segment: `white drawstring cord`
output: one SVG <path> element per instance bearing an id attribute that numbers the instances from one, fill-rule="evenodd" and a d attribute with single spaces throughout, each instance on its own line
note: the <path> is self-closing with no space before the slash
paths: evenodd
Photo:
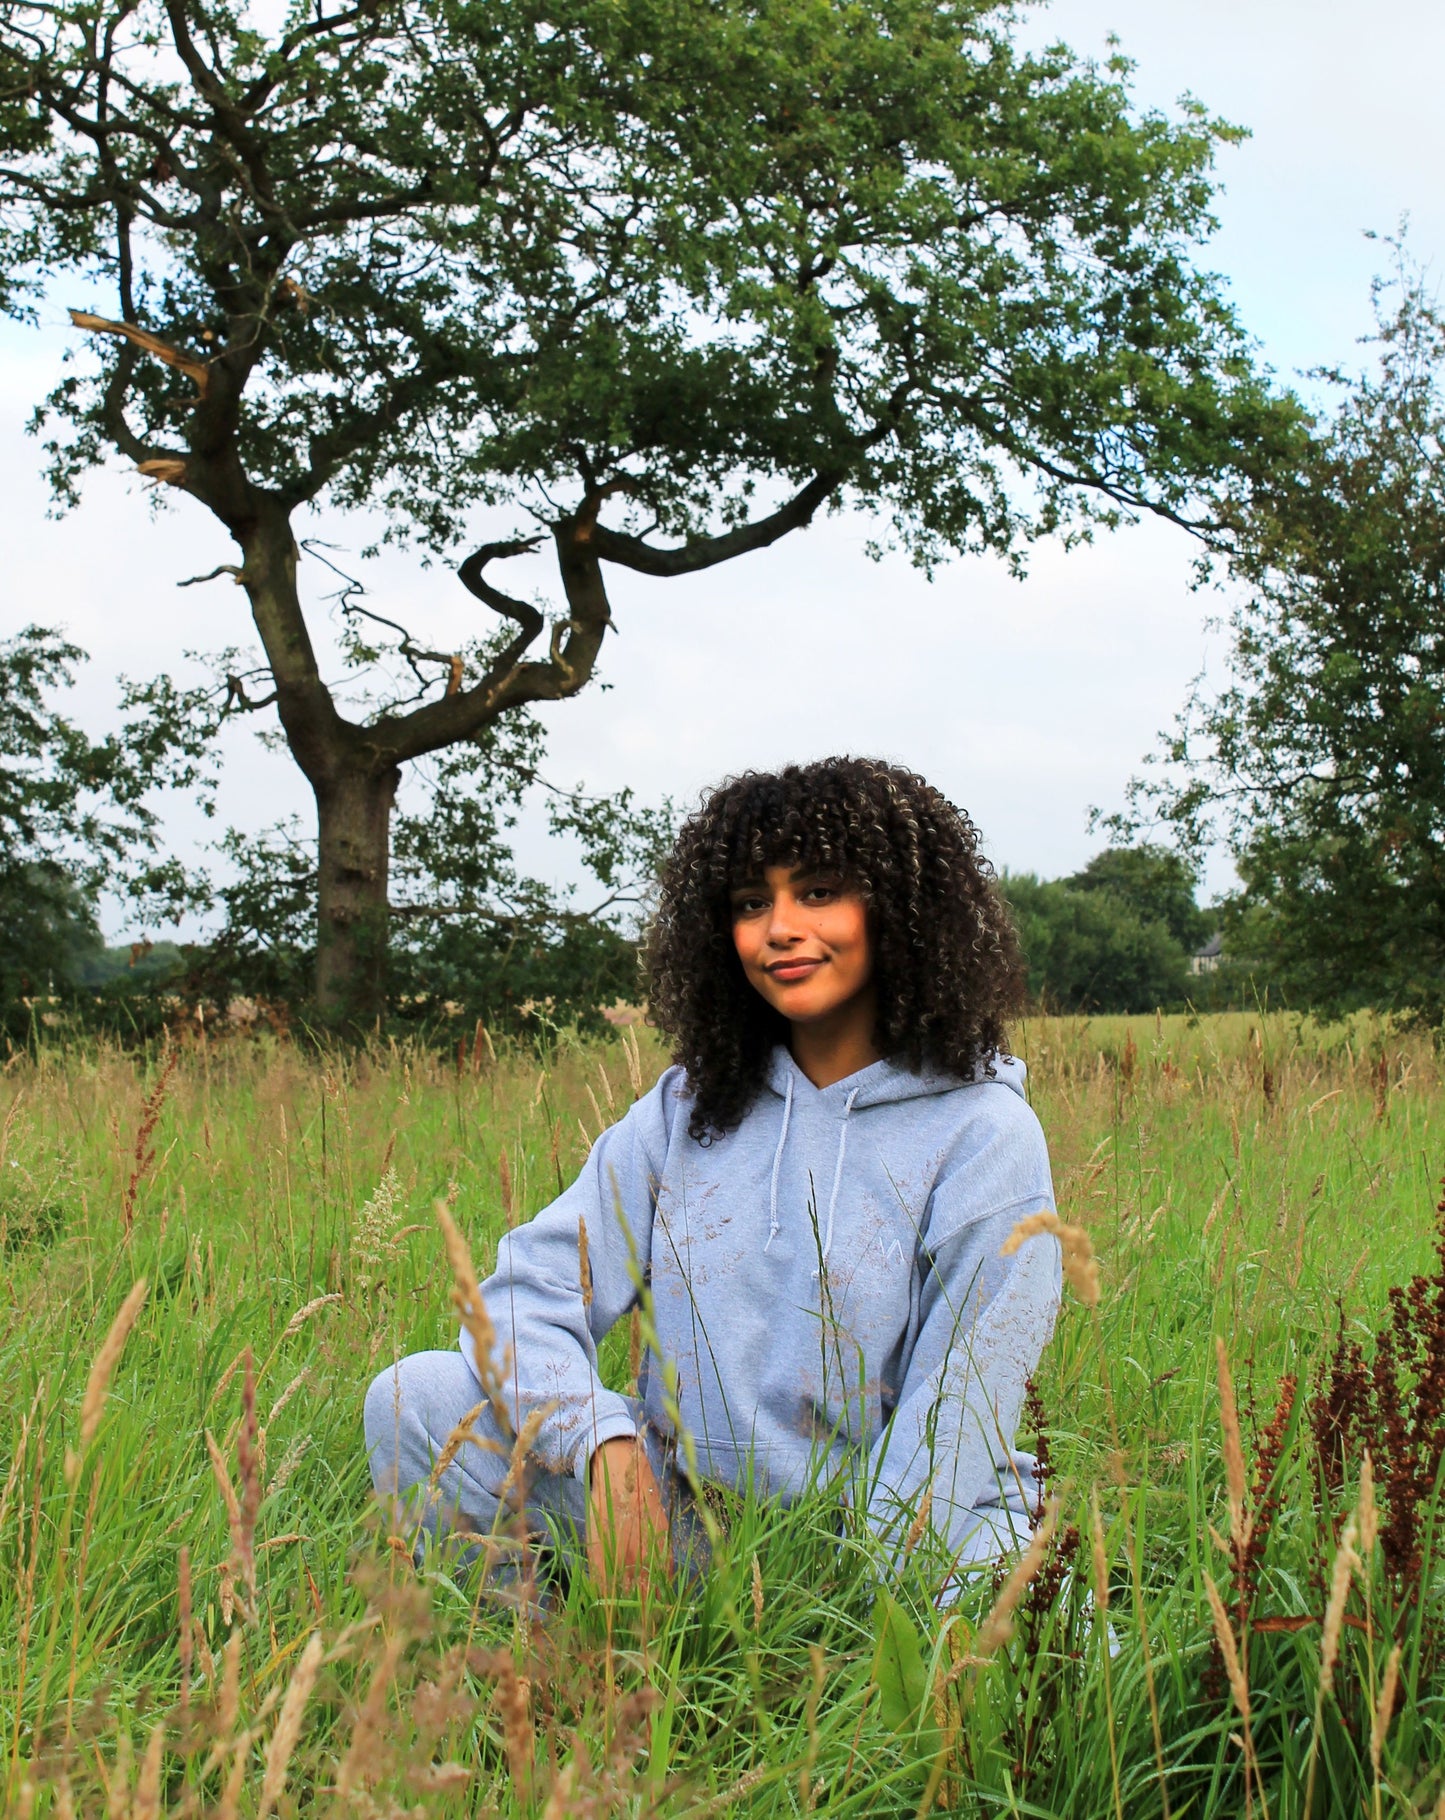
<path id="1" fill-rule="evenodd" d="M 815 1277 L 821 1275 L 822 1267 L 826 1265 L 833 1238 L 835 1209 L 842 1177 L 846 1148 L 847 1122 L 859 1090 L 855 1088 L 849 1095 L 845 1105 L 840 1131 L 835 1173 L 828 1205 L 824 1240 L 818 1267 L 813 1273 Z"/>
<path id="2" fill-rule="evenodd" d="M 766 1253 L 779 1230 L 778 1205 L 778 1190 L 779 1174 L 788 1131 L 794 1088 L 793 1076 L 790 1071 L 787 1080 L 782 1123 L 771 1176 L 770 1224 L 768 1238 L 764 1248 Z"/>

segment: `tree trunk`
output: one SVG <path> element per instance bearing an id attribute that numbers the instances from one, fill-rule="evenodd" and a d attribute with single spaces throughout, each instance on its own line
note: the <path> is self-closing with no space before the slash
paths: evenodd
<path id="1" fill-rule="evenodd" d="M 354 1030 L 371 1025 L 384 1008 L 388 926 L 389 822 L 401 773 L 396 767 L 378 772 L 346 768 L 315 788 L 319 828 L 318 925 L 316 996 L 320 1018 L 333 1029 Z"/>

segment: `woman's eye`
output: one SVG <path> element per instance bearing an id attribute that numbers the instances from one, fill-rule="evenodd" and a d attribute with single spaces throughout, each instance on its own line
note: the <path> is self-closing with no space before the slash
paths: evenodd
<path id="1" fill-rule="evenodd" d="M 765 900 L 755 896 L 735 900 L 733 908 L 734 916 L 745 916 L 755 914 L 767 906 Z"/>

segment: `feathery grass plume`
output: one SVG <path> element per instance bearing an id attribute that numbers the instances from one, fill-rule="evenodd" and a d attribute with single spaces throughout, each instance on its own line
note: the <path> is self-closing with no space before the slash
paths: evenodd
<path id="1" fill-rule="evenodd" d="M 930 1478 L 904 1541 L 904 1553 L 909 1556 L 916 1550 L 928 1526 L 933 1498 L 933 1484 Z"/>
<path id="2" fill-rule="evenodd" d="M 311 1435 L 301 1434 L 293 1438 L 266 1487 L 264 1497 L 268 1499 L 282 1491 L 311 1446 Z"/>
<path id="3" fill-rule="evenodd" d="M 515 1431 L 505 1395 L 507 1360 L 498 1358 L 496 1332 L 482 1298 L 467 1242 L 443 1201 L 434 1203 L 436 1217 L 443 1233 L 446 1251 L 453 1275 L 452 1299 L 463 1325 L 473 1342 L 476 1370 L 502 1434 L 510 1437 Z"/>
<path id="4" fill-rule="evenodd" d="M 1222 1337 L 1216 1337 L 1217 1376 L 1221 1407 L 1221 1423 L 1223 1434 L 1223 1451 L 1230 1522 L 1230 1535 L 1236 1561 L 1242 1561 L 1247 1551 L 1250 1538 L 1250 1520 L 1246 1509 L 1247 1475 L 1236 1402 L 1225 1342 Z"/>
<path id="5" fill-rule="evenodd" d="M 634 1101 L 640 1099 L 644 1092 L 644 1081 L 639 1044 L 635 1028 L 628 1026 L 623 1029 L 621 1041 L 627 1068 L 628 1077 Z"/>
<path id="6" fill-rule="evenodd" d="M 1017 1222 L 999 1250 L 1001 1256 L 1012 1256 L 1029 1239 L 1042 1233 L 1052 1234 L 1060 1241 L 1064 1277 L 1080 1301 L 1087 1307 L 1096 1307 L 1100 1298 L 1100 1283 L 1098 1265 L 1089 1236 L 1083 1227 L 1066 1223 L 1054 1212 L 1045 1210 L 1024 1217 Z"/>
<path id="7" fill-rule="evenodd" d="M 818 1757 L 819 1739 L 817 1719 L 819 1703 L 826 1677 L 826 1663 L 823 1649 L 815 1642 L 809 1645 L 811 1677 L 805 1705 L 805 1729 L 806 1739 L 804 1761 L 799 1772 L 799 1795 L 804 1812 L 811 1812 L 815 1805 L 816 1791 L 812 1780 Z"/>
<path id="8" fill-rule="evenodd" d="M 291 1380 L 274 1402 L 268 1414 L 268 1425 L 274 1422 L 279 1415 L 307 1382 L 311 1373 L 311 1367 L 307 1366 Z"/>
<path id="9" fill-rule="evenodd" d="M 1090 1489 L 1091 1532 L 1095 1603 L 1101 1617 L 1107 1613 L 1109 1602 L 1109 1579 L 1107 1553 L 1096 1485 Z"/>
<path id="10" fill-rule="evenodd" d="M 293 1314 L 283 1332 L 281 1337 L 283 1341 L 291 1338 L 318 1312 L 324 1307 L 341 1302 L 343 1298 L 340 1292 L 331 1292 L 313 1298 Z"/>
<path id="11" fill-rule="evenodd" d="M 522 1482 L 526 1469 L 528 1455 L 545 1420 L 557 1407 L 555 1402 L 533 1406 L 524 1419 L 513 1445 L 507 1471 L 497 1495 L 499 1507 L 505 1509 L 510 1496 Z"/>
<path id="12" fill-rule="evenodd" d="M 1308 1756 L 1305 1799 L 1302 1812 L 1313 1813 L 1313 1792 L 1317 1770 L 1321 1718 L 1325 1699 L 1333 1689 L 1334 1672 L 1352 1574 L 1363 1565 L 1355 1548 L 1357 1536 L 1357 1515 L 1353 1514 L 1345 1521 L 1333 1567 L 1330 1590 L 1323 1621 L 1320 1666 L 1311 1739 Z"/>
<path id="13" fill-rule="evenodd" d="M 290 1760 L 301 1733 L 303 1715 L 324 1655 L 324 1645 L 319 1632 L 313 1632 L 307 1643 L 286 1692 L 266 1753 L 257 1820 L 266 1820 L 284 1790 Z"/>
<path id="14" fill-rule="evenodd" d="M 347 1753 L 338 1771 L 335 1789 L 338 1803 L 346 1803 L 363 1785 L 380 1757 L 383 1719 L 390 1687 L 407 1642 L 405 1634 L 395 1633 L 387 1637 L 361 1704 L 355 1714 Z"/>
<path id="15" fill-rule="evenodd" d="M 1375 1491 L 1373 1460 L 1367 1448 L 1362 1455 L 1360 1485 L 1357 1502 L 1357 1523 L 1361 1558 L 1366 1566 L 1372 1561 L 1378 1535 L 1378 1509 Z"/>
<path id="16" fill-rule="evenodd" d="M 513 1184 L 509 1154 L 504 1145 L 499 1151 L 498 1166 L 500 1196 L 505 1222 L 509 1230 L 516 1226 Z"/>
<path id="17" fill-rule="evenodd" d="M 428 1478 L 428 1507 L 439 1499 L 441 1481 L 445 1473 L 465 1445 L 470 1442 L 485 1450 L 500 1453 L 504 1451 L 498 1443 L 479 1434 L 474 1426 L 477 1419 L 488 1406 L 485 1400 L 475 1405 L 463 1415 L 448 1435 L 434 1462 Z"/>
<path id="18" fill-rule="evenodd" d="M 375 1190 L 362 1207 L 351 1237 L 350 1254 L 358 1288 L 367 1289 L 376 1285 L 394 1248 L 404 1202 L 404 1192 L 396 1170 L 387 1164 L 384 1168 Z"/>
<path id="19" fill-rule="evenodd" d="M 1353 1574 L 1363 1566 L 1355 1547 L 1358 1534 L 1357 1517 L 1353 1515 L 1345 1523 L 1333 1566 L 1330 1590 L 1324 1616 L 1321 1650 L 1320 1687 L 1322 1695 L 1328 1695 L 1333 1689 L 1333 1680 L 1345 1610 Z"/>
<path id="20" fill-rule="evenodd" d="M 122 1197 L 122 1222 L 125 1239 L 129 1241 L 133 1229 L 136 1203 L 141 1183 L 155 1161 L 155 1149 L 152 1140 L 178 1060 L 178 1050 L 167 1041 L 161 1072 L 151 1093 L 143 1101 L 141 1118 L 137 1129 L 131 1169 Z"/>
<path id="21" fill-rule="evenodd" d="M 67 1482 L 73 1485 L 77 1479 L 82 1461 L 99 1426 L 112 1378 L 128 1337 L 147 1297 L 147 1280 L 141 1277 L 133 1285 L 116 1315 L 93 1361 L 81 1402 L 78 1450 L 68 1454 L 65 1462 Z"/>
<path id="22" fill-rule="evenodd" d="M 502 1717 L 504 1748 L 512 1781 L 524 1795 L 530 1785 L 536 1740 L 531 1713 L 531 1680 L 519 1675 L 510 1648 L 499 1648 L 491 1656 L 490 1669 L 496 1680 L 495 1698 Z"/>
<path id="23" fill-rule="evenodd" d="M 1248 1683 L 1242 1667 L 1236 1643 L 1221 1596 L 1212 1576 L 1205 1574 L 1205 1587 L 1215 1634 L 1225 1665 L 1232 1696 L 1246 1728 L 1250 1720 L 1250 1699 Z"/>
<path id="24" fill-rule="evenodd" d="M 761 1630 L 764 1614 L 764 1587 L 758 1557 L 754 1554 L 751 1560 L 751 1593 L 755 1632 Z"/>
<path id="25" fill-rule="evenodd" d="M 250 1738 L 244 1735 L 237 1743 L 230 1770 L 216 1806 L 212 1811 L 210 1820 L 238 1820 L 241 1793 L 243 1789 L 250 1755 Z"/>
<path id="26" fill-rule="evenodd" d="M 222 1679 L 218 1712 L 219 1730 L 219 1743 L 227 1746 L 235 1739 L 239 1718 L 241 1639 L 239 1632 L 233 1632 L 228 1638 L 223 1653 Z"/>
<path id="27" fill-rule="evenodd" d="M 581 1292 L 584 1309 L 590 1309 L 593 1301 L 593 1282 L 590 1261 L 590 1251 L 585 1219 L 579 1213 L 578 1224 L 578 1245 Z"/>
<path id="28" fill-rule="evenodd" d="M 575 1762 L 570 1762 L 556 1775 L 543 1815 L 543 1820 L 565 1820 L 571 1812 L 571 1801 L 577 1774 Z"/>
<path id="29" fill-rule="evenodd" d="M 1370 1758 L 1375 1782 L 1380 1780 L 1383 1747 L 1392 1718 L 1397 1695 L 1402 1646 L 1397 1643 L 1393 1647 L 1387 1660 L 1382 1683 L 1373 1718 L 1370 1742 Z"/>
<path id="30" fill-rule="evenodd" d="M 1042 1564 L 1053 1536 L 1060 1506 L 1058 1498 L 1051 1498 L 1046 1507 L 1043 1518 L 1020 1557 L 1008 1575 L 974 1640 L 973 1653 L 975 1665 L 986 1661 L 1007 1643 L 1012 1634 L 1015 1610 L 1027 1587 Z"/>
<path id="31" fill-rule="evenodd" d="M 161 1769 L 165 1735 L 165 1725 L 163 1721 L 154 1725 L 149 1736 L 133 1801 L 130 1808 L 129 1820 L 159 1820 L 161 1812 Z"/>

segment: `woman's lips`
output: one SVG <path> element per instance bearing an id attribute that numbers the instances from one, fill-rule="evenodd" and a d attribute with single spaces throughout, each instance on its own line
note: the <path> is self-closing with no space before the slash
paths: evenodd
<path id="1" fill-rule="evenodd" d="M 817 959 L 773 964 L 767 970 L 773 978 L 785 982 L 794 982 L 810 977 L 823 963 Z"/>

